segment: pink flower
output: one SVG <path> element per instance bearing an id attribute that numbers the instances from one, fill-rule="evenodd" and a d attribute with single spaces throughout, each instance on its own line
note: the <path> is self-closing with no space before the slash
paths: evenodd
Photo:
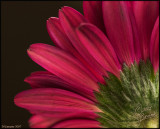
<path id="1" fill-rule="evenodd" d="M 59 18 L 52 17 L 47 20 L 47 29 L 52 41 L 54 42 L 55 46 L 53 46 L 41 43 L 32 44 L 27 51 L 31 59 L 48 71 L 44 71 L 34 72 L 24 80 L 31 85 L 32 89 L 20 93 L 15 97 L 14 101 L 17 106 L 27 109 L 33 115 L 29 121 L 30 127 L 35 128 L 49 128 L 47 127 L 56 128 L 100 128 L 102 123 L 97 119 L 101 117 L 98 113 L 103 113 L 103 111 L 97 104 L 101 103 L 94 92 L 101 92 L 99 85 L 109 85 L 104 78 L 110 78 L 110 73 L 114 75 L 117 79 L 121 80 L 121 74 L 123 71 L 124 63 L 131 69 L 136 60 L 138 64 L 142 61 L 150 60 L 153 66 L 155 75 L 159 69 L 159 1 L 137 1 L 133 2 L 117 1 L 83 1 L 84 16 L 72 8 L 70 7 L 63 7 L 59 12 Z"/>

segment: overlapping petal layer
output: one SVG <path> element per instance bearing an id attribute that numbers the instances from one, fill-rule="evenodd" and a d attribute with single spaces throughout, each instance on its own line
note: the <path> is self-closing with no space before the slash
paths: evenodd
<path id="1" fill-rule="evenodd" d="M 59 88 L 64 86 L 68 84 L 67 83 L 61 79 L 51 73 L 47 71 L 39 71 L 35 72 L 31 73 L 32 74 L 28 77 L 26 77 L 24 81 L 30 84 L 32 88 L 50 88 L 59 87 Z"/>
<path id="2" fill-rule="evenodd" d="M 159 68 L 159 16 L 156 21 L 152 32 L 150 44 L 150 58 L 154 68 L 154 70 L 156 73 Z"/>
<path id="3" fill-rule="evenodd" d="M 24 81 L 30 84 L 32 88 L 57 88 L 66 90 L 71 91 L 75 93 L 79 94 L 86 97 L 91 96 L 92 96 L 92 94 L 91 90 L 88 89 L 84 87 L 85 88 L 78 86 L 80 85 L 72 85 L 63 80 L 55 75 L 47 71 L 40 71 L 32 73 L 29 77 L 26 77 Z"/>
<path id="4" fill-rule="evenodd" d="M 40 115 L 35 115 L 31 117 L 29 121 L 29 126 L 32 128 L 49 128 L 52 124 L 56 122 L 56 119 L 54 119 L 51 117 L 47 117 Z"/>
<path id="5" fill-rule="evenodd" d="M 56 46 L 61 48 L 66 51 L 68 51 L 72 53 L 72 52 L 76 52 L 75 51 L 70 41 L 66 35 L 60 23 L 59 18 L 53 17 L 52 17 L 48 19 L 47 22 L 47 30 L 49 34 L 49 35 L 53 42 Z"/>
<path id="6" fill-rule="evenodd" d="M 136 23 L 138 27 L 138 33 L 140 40 L 140 44 L 142 59 L 145 60 L 148 58 L 149 58 L 149 53 L 150 53 L 149 51 L 151 34 L 156 20 L 159 14 L 159 1 L 134 1 L 133 4 L 133 8 L 134 14 L 136 21 Z"/>
<path id="7" fill-rule="evenodd" d="M 80 61 L 91 73 L 92 74 L 96 77 L 98 82 L 104 83 L 104 78 L 103 80 L 102 75 L 106 75 L 106 72 L 103 70 L 99 71 L 99 72 L 93 67 L 87 63 L 84 59 L 76 50 L 69 39 L 68 38 L 64 31 L 63 27 L 62 27 L 58 18 L 49 18 L 51 19 L 47 20 L 47 29 L 50 36 L 53 42 L 55 42 L 57 47 L 59 47 L 73 55 L 79 60 L 80 60 Z"/>
<path id="8" fill-rule="evenodd" d="M 44 116 L 42 115 L 34 115 L 29 121 L 30 127 L 35 128 L 48 128 L 50 127 L 55 128 L 57 127 L 62 128 L 64 125 L 62 123 L 68 120 L 69 119 L 77 119 L 86 120 L 90 120 L 92 124 L 93 124 L 93 123 L 97 117 L 97 115 L 95 113 L 91 112 L 79 112 L 75 113 L 71 112 L 72 113 L 64 114 L 57 114 L 57 116 L 51 117 Z M 99 123 L 97 122 L 91 127 L 98 127 Z M 87 127 L 83 121 L 83 127 L 87 128 Z M 69 128 L 70 125 L 66 126 L 65 124 L 65 128 Z M 76 127 L 78 126 L 75 126 L 75 123 L 70 123 L 72 124 Z"/>
<path id="9" fill-rule="evenodd" d="M 63 7 L 62 10 L 59 11 L 59 16 L 60 22 L 62 26 L 63 27 L 66 34 L 72 43 L 72 44 L 78 52 L 91 66 L 93 68 L 99 73 L 102 75 L 100 76 L 104 75 L 107 76 L 107 73 L 106 72 L 100 65 L 90 54 L 87 50 L 81 43 L 76 33 L 76 29 L 81 23 L 85 23 L 87 22 L 83 16 L 83 15 L 78 12 L 72 8 L 68 7 Z"/>
<path id="10" fill-rule="evenodd" d="M 55 128 L 100 128 L 99 122 L 95 121 L 95 120 L 81 119 L 71 119 L 73 120 L 69 120 L 63 121 L 59 123 L 52 127 Z"/>
<path id="11" fill-rule="evenodd" d="M 110 43 L 106 37 L 97 27 L 92 25 L 93 24 L 85 23 L 83 24 L 81 24 L 77 30 L 77 33 L 81 41 L 81 42 L 86 48 L 89 52 L 99 63 L 105 69 L 110 72 L 115 74 L 115 75 L 119 76 L 119 74 L 121 67 L 118 60 L 113 48 L 112 47 Z"/>
<path id="12" fill-rule="evenodd" d="M 50 36 L 56 47 L 45 44 L 39 43 L 31 45 L 28 50 L 28 54 L 32 60 L 47 70 L 48 71 L 43 71 L 35 72 L 25 79 L 25 82 L 29 83 L 33 89 L 19 93 L 14 100 L 17 106 L 28 109 L 34 116 L 29 121 L 30 127 L 35 128 L 100 128 L 99 122 L 95 120 L 98 116 L 94 112 L 102 112 L 96 106 L 96 99 L 93 92 L 99 90 L 98 82 L 105 84 L 103 76 L 108 77 L 108 72 L 112 73 L 118 77 L 123 63 L 130 65 L 136 60 L 137 64 L 140 60 L 145 60 L 150 57 L 150 59 L 154 67 L 155 73 L 159 68 L 159 21 L 158 12 L 159 8 L 158 1 L 137 1 L 131 2 L 127 1 L 84 1 L 83 6 L 84 12 L 84 16 L 77 11 L 70 7 L 63 7 L 59 12 L 59 18 L 52 17 L 47 20 L 47 29 Z"/>
<path id="13" fill-rule="evenodd" d="M 102 4 L 103 15 L 105 27 L 106 27 L 106 31 L 108 38 L 112 44 L 116 52 L 119 59 L 122 64 L 125 63 L 128 65 L 129 65 L 134 62 L 135 57 L 133 39 L 133 33 L 130 19 L 127 4 L 123 1 L 103 1 Z"/>
<path id="14" fill-rule="evenodd" d="M 106 32 L 103 19 L 102 8 L 102 1 L 84 1 L 83 3 L 83 7 L 84 17 L 91 23 L 95 25 L 105 33 Z"/>
<path id="15" fill-rule="evenodd" d="M 35 88 L 37 89 L 33 89 L 25 91 L 22 92 L 17 95 L 16 96 L 14 100 L 15 104 L 21 107 L 25 108 L 29 110 L 33 113 L 38 114 L 45 114 L 43 113 L 50 115 L 58 113 L 77 112 L 88 112 L 99 111 L 97 107 L 95 106 L 93 101 L 90 100 L 75 93 L 68 91 L 60 89 L 54 88 Z"/>
<path id="16" fill-rule="evenodd" d="M 38 43 L 37 44 L 33 44 L 31 45 L 29 51 L 28 49 L 28 53 L 32 60 L 33 60 L 47 70 L 52 73 L 61 78 L 72 85 L 76 85 L 86 90 L 90 93 L 90 92 L 94 92 L 91 90 L 98 90 L 98 85 L 94 80 L 93 81 L 94 77 L 92 77 L 87 74 L 88 72 L 79 62 L 70 55 L 52 46 L 46 44 Z M 93 95 L 92 98 L 93 100 Z"/>
<path id="17" fill-rule="evenodd" d="M 133 43 L 134 45 L 135 59 L 138 64 L 139 62 L 140 61 L 142 57 L 140 45 L 140 37 L 138 36 L 140 36 L 138 32 L 138 27 L 136 23 L 136 21 L 133 10 L 133 1 L 127 1 L 126 3 L 127 5 L 129 16 L 131 22 L 133 37 Z"/>

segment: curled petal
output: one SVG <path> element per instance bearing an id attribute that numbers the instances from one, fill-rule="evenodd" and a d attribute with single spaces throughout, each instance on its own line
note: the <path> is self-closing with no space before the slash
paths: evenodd
<path id="1" fill-rule="evenodd" d="M 149 51 L 151 34 L 156 20 L 159 14 L 159 1 L 134 1 L 133 4 L 133 9 L 136 21 L 137 27 L 138 25 L 138 30 L 140 38 L 140 43 L 142 59 L 145 60 L 148 58 L 149 58 Z"/>
<path id="2" fill-rule="evenodd" d="M 102 1 L 83 1 L 83 7 L 84 17 L 91 23 L 95 25 L 99 28 L 105 33 L 105 28 L 103 20 L 102 9 Z"/>
<path id="3" fill-rule="evenodd" d="M 132 28 L 129 16 L 127 4 L 123 1 L 103 1 L 102 6 L 104 22 L 106 29 L 106 31 L 108 38 L 113 46 L 117 54 L 119 59 L 122 64 L 125 63 L 129 65 L 134 62 L 135 56 L 134 50 L 133 39 Z"/>
<path id="4" fill-rule="evenodd" d="M 151 37 L 150 46 L 150 58 L 154 68 L 154 70 L 156 73 L 159 68 L 159 17 L 158 17 L 154 26 Z"/>

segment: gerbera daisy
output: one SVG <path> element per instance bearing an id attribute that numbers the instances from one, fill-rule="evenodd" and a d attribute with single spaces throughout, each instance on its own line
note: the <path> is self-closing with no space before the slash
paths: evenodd
<path id="1" fill-rule="evenodd" d="M 47 29 L 52 41 L 54 42 L 55 46 L 48 45 L 43 43 L 32 44 L 27 51 L 31 59 L 48 71 L 44 71 L 34 72 L 24 80 L 31 85 L 32 89 L 20 93 L 15 97 L 14 101 L 17 106 L 24 108 L 30 111 L 33 115 L 29 121 L 30 127 L 35 128 L 92 128 L 109 127 L 114 128 L 155 127 L 159 127 L 159 41 L 159 1 L 137 1 L 133 2 L 119 1 L 84 1 L 83 6 L 84 12 L 84 16 L 77 11 L 70 7 L 64 7 L 59 10 L 59 18 L 52 17 L 47 20 Z"/>

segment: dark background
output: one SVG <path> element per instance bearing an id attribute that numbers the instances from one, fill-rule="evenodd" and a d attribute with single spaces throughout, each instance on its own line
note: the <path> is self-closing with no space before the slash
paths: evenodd
<path id="1" fill-rule="evenodd" d="M 15 106 L 13 101 L 16 94 L 20 92 L 31 88 L 29 85 L 23 81 L 25 77 L 29 76 L 31 72 L 42 70 L 45 70 L 39 66 L 30 59 L 27 54 L 26 51 L 31 44 L 36 43 L 42 43 L 53 44 L 47 32 L 46 25 L 46 20 L 50 17 L 58 17 L 58 11 L 61 7 L 65 6 L 69 6 L 74 8 L 82 13 L 82 1 L 39 1 L 35 2 L 31 1 L 12 1 L 14 2 L 8 1 L 2 1 L 1 4 L 1 71 L 1 106 L 1 128 L 3 124 L 4 125 L 8 126 L 21 125 L 22 128 L 28 128 L 28 120 L 31 116 L 28 111 L 19 107 Z"/>

